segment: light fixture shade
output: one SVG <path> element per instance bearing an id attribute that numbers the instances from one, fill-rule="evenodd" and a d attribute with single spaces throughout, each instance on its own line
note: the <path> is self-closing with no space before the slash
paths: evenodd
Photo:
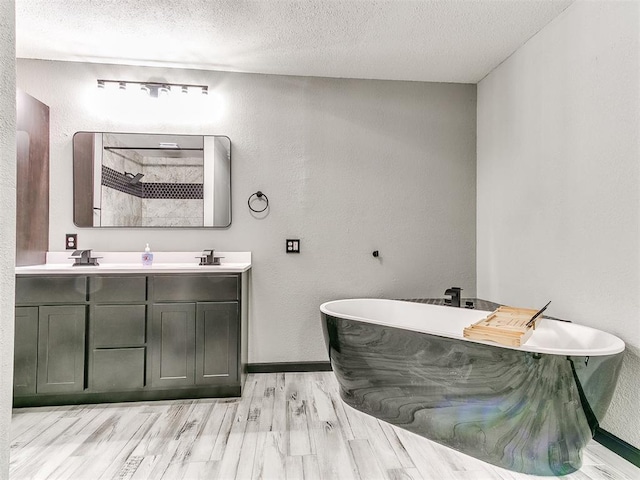
<path id="1" fill-rule="evenodd" d="M 146 95 L 150 95 L 150 88 L 145 84 L 141 84 L 140 89 L 141 92 Z"/>
<path id="2" fill-rule="evenodd" d="M 120 81 L 119 84 L 119 90 L 123 91 L 126 90 L 126 82 Z"/>
<path id="3" fill-rule="evenodd" d="M 206 86 L 202 86 L 202 94 L 204 95 L 208 95 L 208 87 Z"/>

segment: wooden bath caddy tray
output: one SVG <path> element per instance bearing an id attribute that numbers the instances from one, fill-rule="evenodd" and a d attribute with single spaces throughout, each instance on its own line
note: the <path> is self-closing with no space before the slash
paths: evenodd
<path id="1" fill-rule="evenodd" d="M 535 327 L 535 323 L 541 318 L 539 317 L 532 322 L 532 318 L 541 311 L 530 309 L 501 306 L 485 318 L 464 329 L 463 333 L 464 337 L 476 340 L 487 340 L 510 346 L 521 346 L 527 341 Z"/>

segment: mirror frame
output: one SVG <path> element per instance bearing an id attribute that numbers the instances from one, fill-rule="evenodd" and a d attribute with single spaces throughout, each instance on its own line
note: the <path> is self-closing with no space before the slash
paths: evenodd
<path id="1" fill-rule="evenodd" d="M 232 141 L 227 135 L 208 135 L 138 132 L 76 131 L 72 138 L 73 189 L 73 224 L 79 228 L 115 228 L 119 229 L 128 228 L 136 229 L 140 228 L 151 229 L 167 228 L 172 229 L 221 229 L 230 228 L 232 221 Z M 94 163 L 80 160 L 84 158 L 93 158 L 93 141 L 89 150 L 88 146 L 76 141 L 76 134 L 103 134 L 130 135 L 134 134 L 160 136 L 209 137 L 225 138 L 228 142 L 229 168 L 229 223 L 225 225 L 199 226 L 178 225 L 150 226 L 125 226 L 113 225 L 109 226 L 93 225 L 88 225 L 84 222 L 79 223 L 79 219 L 93 218 L 93 205 Z M 81 189 L 79 185 L 91 185 L 91 190 Z M 88 195 L 92 201 L 86 201 Z M 85 201 L 81 200 L 84 196 Z"/>

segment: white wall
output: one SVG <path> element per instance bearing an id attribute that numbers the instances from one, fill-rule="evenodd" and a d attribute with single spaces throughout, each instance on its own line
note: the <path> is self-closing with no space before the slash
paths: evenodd
<path id="1" fill-rule="evenodd" d="M 475 133 L 476 85 L 308 78 L 24 60 L 18 60 L 18 86 L 51 107 L 51 177 L 50 250 L 63 250 L 64 233 L 79 232 L 79 247 L 100 250 L 142 250 L 148 241 L 153 251 L 215 249 L 253 252 L 249 345 L 249 362 L 322 361 L 328 359 L 320 327 L 319 305 L 324 301 L 346 297 L 440 297 L 448 286 L 458 285 L 471 297 L 475 294 Z M 228 135 L 232 142 L 232 227 L 221 230 L 117 229 L 77 229 L 72 222 L 72 135 L 80 130 L 133 131 Z M 154 107 L 133 108 L 131 103 L 95 108 L 96 78 L 166 81 L 209 85 L 211 104 L 168 113 Z M 264 218 L 252 216 L 247 207 L 247 198 L 259 189 L 270 198 L 270 213 Z M 285 239 L 300 238 L 302 254 L 285 254 Z M 379 249 L 379 260 L 370 254 Z"/>
<path id="2" fill-rule="evenodd" d="M 539 307 L 552 299 L 549 314 L 606 330 L 620 336 L 628 346 L 614 401 L 601 427 L 640 448 L 640 416 L 636 415 L 640 399 L 640 142 L 640 78 L 639 45 L 640 5 L 636 2 L 597 2 L 577 1 L 478 84 L 477 201 L 477 285 L 479 297 L 513 305 Z"/>
<path id="3" fill-rule="evenodd" d="M 0 189 L 0 479 L 4 480 L 9 478 L 9 459 L 10 431 L 13 379 L 14 297 L 15 236 L 16 232 L 15 212 L 16 206 L 16 105 L 15 97 L 16 81 L 15 54 L 15 2 L 3 0 L 0 4 L 0 113 Z"/>

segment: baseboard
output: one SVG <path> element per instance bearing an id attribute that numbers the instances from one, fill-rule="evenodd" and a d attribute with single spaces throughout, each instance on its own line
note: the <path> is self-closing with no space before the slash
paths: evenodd
<path id="1" fill-rule="evenodd" d="M 615 453 L 640 468 L 640 450 L 632 445 L 629 444 L 623 440 L 604 430 L 599 427 L 598 426 L 593 439 Z"/>
<path id="2" fill-rule="evenodd" d="M 296 363 L 290 362 L 281 362 L 279 363 L 261 363 L 247 364 L 247 373 L 269 373 L 292 372 L 305 372 L 328 371 L 332 370 L 330 362 L 300 362 Z"/>

